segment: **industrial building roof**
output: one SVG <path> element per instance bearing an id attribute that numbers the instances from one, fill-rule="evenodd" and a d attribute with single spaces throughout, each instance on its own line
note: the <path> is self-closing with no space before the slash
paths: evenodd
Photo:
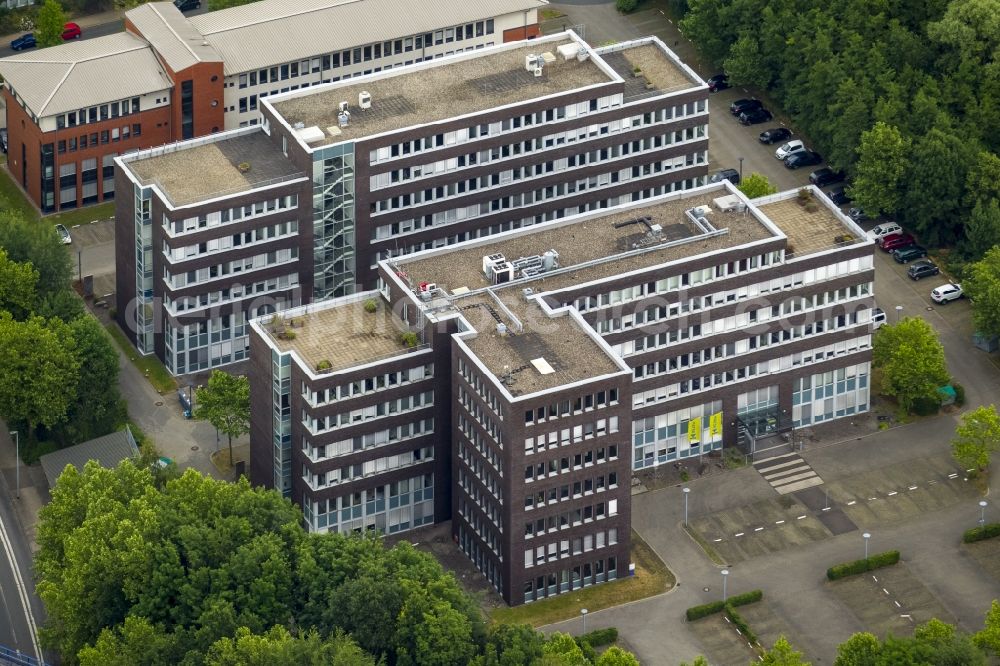
<path id="1" fill-rule="evenodd" d="M 466 0 L 462 2 L 429 2 L 422 0 L 263 0 L 240 6 L 190 17 L 189 21 L 222 55 L 227 75 L 294 61 L 345 48 L 375 43 L 511 13 L 541 8 L 549 4 L 544 0 Z"/>
<path id="2" fill-rule="evenodd" d="M 70 42 L 60 45 L 17 54 L 0 60 L 0 74 L 36 116 L 45 117 L 113 101 L 170 89 L 172 85 L 146 41 L 125 32 L 112 35 Z"/>
<path id="3" fill-rule="evenodd" d="M 217 62 L 221 60 L 220 54 L 186 17 L 170 2 L 153 2 L 140 5 L 127 13 L 128 19 L 151 45 L 173 71 L 177 72 L 202 62 Z"/>
<path id="4" fill-rule="evenodd" d="M 67 465 L 72 465 L 81 471 L 88 461 L 93 460 L 107 468 L 115 467 L 124 460 L 139 455 L 138 447 L 127 425 L 125 430 L 116 432 L 41 456 L 40 461 L 50 487 L 54 487 L 57 480 Z"/>

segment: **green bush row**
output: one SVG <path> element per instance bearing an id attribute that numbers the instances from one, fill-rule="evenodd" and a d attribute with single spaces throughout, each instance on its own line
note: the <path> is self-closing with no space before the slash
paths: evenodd
<path id="1" fill-rule="evenodd" d="M 1000 523 L 991 523 L 983 526 L 970 529 L 965 531 L 963 535 L 963 542 L 967 543 L 971 543 L 1000 536 Z"/>
<path id="2" fill-rule="evenodd" d="M 730 597 L 726 602 L 718 601 L 689 608 L 686 612 L 687 621 L 693 621 L 725 610 L 727 606 L 735 607 L 759 601 L 762 599 L 763 595 L 762 591 L 758 589 Z"/>
<path id="3" fill-rule="evenodd" d="M 736 610 L 732 605 L 726 605 L 726 613 L 730 620 L 740 631 L 751 644 L 755 644 L 758 642 L 757 638 L 741 615 Z"/>
<path id="4" fill-rule="evenodd" d="M 618 630 L 613 627 L 603 629 L 599 629 L 580 636 L 578 640 L 587 642 L 594 647 L 599 647 L 614 644 L 618 638 Z"/>
<path id="5" fill-rule="evenodd" d="M 827 578 L 832 581 L 849 576 L 896 564 L 899 560 L 900 555 L 899 552 L 894 550 L 876 554 L 868 558 L 840 564 L 830 567 L 827 571 Z"/>

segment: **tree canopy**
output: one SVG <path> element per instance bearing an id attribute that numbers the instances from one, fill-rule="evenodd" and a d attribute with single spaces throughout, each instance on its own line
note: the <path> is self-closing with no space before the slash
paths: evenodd
<path id="1" fill-rule="evenodd" d="M 844 168 L 852 179 L 852 191 L 856 204 L 870 214 L 880 212 L 896 215 L 903 225 L 916 231 L 924 242 L 949 246 L 958 243 L 966 258 L 977 259 L 988 247 L 996 212 L 986 202 L 997 199 L 998 178 L 970 177 L 984 161 L 995 161 L 1000 147 L 1000 115 L 995 111 L 1000 89 L 995 60 L 1000 38 L 996 0 L 932 0 L 925 2 L 872 2 L 865 0 L 817 3 L 806 0 L 690 0 L 671 3 L 684 12 L 680 27 L 708 59 L 726 70 L 734 83 L 765 89 L 835 168 Z M 966 242 L 970 225 L 978 227 L 976 242 Z"/>
<path id="2" fill-rule="evenodd" d="M 956 429 L 955 437 L 952 442 L 952 448 L 953 456 L 963 467 L 984 470 L 989 466 L 992 454 L 1000 449 L 1000 418 L 994 405 L 988 405 L 965 413 Z"/>
<path id="3" fill-rule="evenodd" d="M 882 371 L 882 393 L 895 397 L 903 409 L 911 411 L 920 400 L 939 400 L 937 390 L 947 384 L 950 378 L 946 366 L 943 347 L 932 327 L 924 319 L 909 317 L 895 324 L 882 326 L 875 336 L 873 344 L 873 365 Z"/>
<path id="4" fill-rule="evenodd" d="M 751 199 L 776 193 L 777 190 L 764 175 L 754 172 L 742 179 L 738 189 Z"/>
<path id="5" fill-rule="evenodd" d="M 37 12 L 36 25 L 34 33 L 38 47 L 54 46 L 63 43 L 62 36 L 66 19 L 66 15 L 58 0 L 46 0 Z"/>
<path id="6" fill-rule="evenodd" d="M 228 438 L 230 466 L 233 462 L 232 451 L 232 437 L 239 437 L 249 432 L 250 424 L 250 392 L 249 381 L 246 376 L 236 376 L 220 370 L 214 370 L 205 386 L 196 390 L 194 417 L 200 419 L 206 419 L 216 428 Z"/>
<path id="7" fill-rule="evenodd" d="M 113 470 L 89 462 L 82 472 L 67 466 L 52 491 L 52 501 L 42 509 L 38 526 L 37 589 L 49 616 L 41 636 L 46 646 L 58 650 L 66 663 L 127 665 L 147 663 L 235 665 L 289 663 L 369 666 L 377 663 L 454 666 L 586 666 L 590 663 L 573 637 L 557 633 L 547 640 L 528 626 L 493 626 L 489 631 L 477 605 L 433 558 L 403 541 L 389 550 L 374 535 L 305 533 L 300 512 L 278 492 L 251 488 L 245 478 L 236 483 L 218 482 L 190 470 L 158 487 L 147 464 L 126 461 Z M 600 665 L 635 664 L 616 650 Z"/>
<path id="8" fill-rule="evenodd" d="M 973 312 L 973 319 L 978 333 L 994 336 L 1000 335 L 1000 245 L 989 250 L 982 259 L 970 266 L 967 279 L 963 283 L 963 291 L 976 303 Z"/>

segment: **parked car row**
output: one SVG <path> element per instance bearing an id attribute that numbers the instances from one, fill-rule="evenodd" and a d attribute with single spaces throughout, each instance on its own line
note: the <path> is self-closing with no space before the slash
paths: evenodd
<path id="1" fill-rule="evenodd" d="M 36 39 L 33 33 L 27 33 L 11 41 L 10 48 L 15 51 L 18 51 L 36 47 L 37 45 Z M 64 23 L 64 29 L 62 35 L 62 39 L 66 41 L 74 39 L 79 39 L 82 35 L 82 31 L 78 24 L 72 22 Z"/>

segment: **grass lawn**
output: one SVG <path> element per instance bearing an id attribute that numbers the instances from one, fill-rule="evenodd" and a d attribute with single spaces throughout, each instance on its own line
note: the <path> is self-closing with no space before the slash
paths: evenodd
<path id="1" fill-rule="evenodd" d="M 14 181 L 6 168 L 0 168 L 0 198 L 4 199 L 11 208 L 23 214 L 26 219 L 38 219 L 38 213 L 30 203 L 21 190 Z"/>
<path id="2" fill-rule="evenodd" d="M 93 220 L 107 219 L 114 216 L 114 201 L 103 203 L 52 215 L 42 218 L 48 223 L 55 224 L 60 223 L 70 228 L 74 225 L 88 223 Z M 13 179 L 9 171 L 5 168 L 0 168 L 0 198 L 4 199 L 12 208 L 18 211 L 28 220 L 40 220 L 38 211 L 34 208 Z"/>
<path id="3" fill-rule="evenodd" d="M 673 587 L 675 580 L 674 575 L 643 539 L 633 530 L 631 534 L 632 542 L 631 557 L 636 569 L 634 576 L 585 588 L 546 599 L 510 608 L 500 608 L 491 612 L 491 620 L 500 623 L 526 623 L 536 627 L 578 617 L 581 608 L 596 611 L 660 594 Z"/>
<path id="4" fill-rule="evenodd" d="M 145 376 L 161 395 L 176 390 L 177 385 L 175 380 L 166 369 L 164 365 L 153 355 L 145 356 L 140 355 L 117 325 L 112 322 L 105 326 L 119 347 L 133 363 Z"/>

